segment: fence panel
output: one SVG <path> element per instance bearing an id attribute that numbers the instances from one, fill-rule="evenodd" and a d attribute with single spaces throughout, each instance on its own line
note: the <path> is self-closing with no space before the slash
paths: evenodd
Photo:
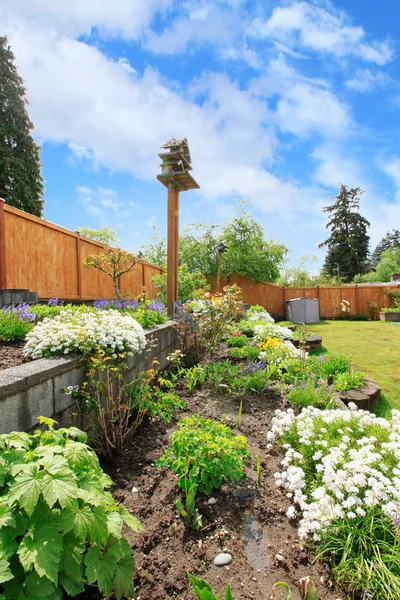
<path id="1" fill-rule="evenodd" d="M 56 297 L 68 300 L 92 300 L 98 298 L 114 298 L 114 292 L 111 278 L 95 269 L 82 267 L 82 260 L 90 254 L 99 254 L 105 246 L 98 242 L 17 209 L 1 202 L 0 206 L 3 216 L 0 223 L 4 223 L 4 230 L 0 231 L 0 244 L 4 249 L 4 258 L 0 262 L 1 273 L 0 280 L 5 289 L 26 289 L 37 292 L 41 299 Z M 138 296 L 142 291 L 143 285 L 147 286 L 146 294 L 149 299 L 157 296 L 154 284 L 151 279 L 154 275 L 162 272 L 161 268 L 147 263 L 143 265 L 139 264 L 134 270 L 121 278 L 123 293 Z"/>

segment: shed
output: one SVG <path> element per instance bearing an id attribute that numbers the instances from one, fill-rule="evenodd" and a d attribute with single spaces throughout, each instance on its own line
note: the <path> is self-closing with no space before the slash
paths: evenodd
<path id="1" fill-rule="evenodd" d="M 315 298 L 296 298 L 286 301 L 286 318 L 293 323 L 314 323 L 319 322 L 319 300 Z"/>

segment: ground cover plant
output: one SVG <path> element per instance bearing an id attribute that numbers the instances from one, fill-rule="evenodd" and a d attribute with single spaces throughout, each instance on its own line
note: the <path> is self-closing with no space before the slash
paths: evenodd
<path id="1" fill-rule="evenodd" d="M 96 454 L 85 444 L 87 437 L 85 433 L 74 428 L 53 430 L 54 421 L 42 418 L 47 427 L 46 431 L 38 431 L 33 434 L 13 433 L 0 436 L 1 459 L 0 498 L 0 597 L 6 600 L 38 600 L 44 598 L 54 600 L 63 598 L 63 590 L 73 597 L 83 592 L 86 584 L 97 584 L 101 592 L 108 597 L 113 590 L 117 599 L 134 595 L 132 579 L 134 566 L 131 546 L 122 536 L 122 522 L 137 532 L 141 529 L 140 523 L 122 504 L 118 505 L 107 490 L 112 484 L 111 479 L 102 471 Z"/>

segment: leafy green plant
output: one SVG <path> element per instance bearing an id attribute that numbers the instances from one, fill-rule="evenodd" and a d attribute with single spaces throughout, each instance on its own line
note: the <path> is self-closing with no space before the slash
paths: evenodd
<path id="1" fill-rule="evenodd" d="M 300 600 L 318 600 L 318 593 L 315 585 L 311 577 L 305 577 L 300 579 L 298 583 L 298 588 L 300 595 Z M 280 589 L 284 589 L 287 593 L 285 600 L 294 600 L 291 590 L 288 584 L 284 582 L 278 582 L 273 586 L 273 590 L 277 588 Z"/>
<path id="2" fill-rule="evenodd" d="M 244 360 L 255 360 L 259 357 L 260 351 L 259 347 L 246 345 L 240 348 L 232 348 L 228 349 L 227 354 L 229 358 Z"/>
<path id="3" fill-rule="evenodd" d="M 215 593 L 213 589 L 209 583 L 204 580 L 189 574 L 189 578 L 193 588 L 196 595 L 199 600 L 220 600 L 220 594 Z M 233 600 L 233 598 L 230 583 L 225 590 L 225 600 Z"/>
<path id="4" fill-rule="evenodd" d="M 343 392 L 353 389 L 359 388 L 363 386 L 365 377 L 364 373 L 356 371 L 352 371 L 345 373 L 339 373 L 334 376 L 333 380 L 332 389 Z"/>
<path id="5" fill-rule="evenodd" d="M 197 299 L 201 296 L 201 292 L 208 291 L 210 287 L 204 274 L 198 270 L 191 271 L 186 264 L 183 264 L 178 267 L 178 297 L 181 302 L 185 302 L 189 300 Z M 163 274 L 154 276 L 152 280 L 155 284 L 158 293 L 158 297 L 165 303 L 167 299 L 167 279 L 168 275 L 166 269 Z"/>
<path id="6" fill-rule="evenodd" d="M 32 330 L 34 326 L 33 322 L 21 321 L 16 313 L 10 313 L 4 314 L 4 312 L 0 311 L 0 341 L 8 342 L 23 341 L 28 332 Z"/>
<path id="7" fill-rule="evenodd" d="M 197 490 L 196 486 L 192 486 L 187 492 L 185 496 L 185 505 L 179 498 L 176 502 L 176 507 L 179 512 L 181 516 L 184 520 L 186 525 L 189 529 L 198 530 L 202 527 L 202 519 L 201 515 L 196 507 L 195 502 L 196 494 Z"/>
<path id="8" fill-rule="evenodd" d="M 163 323 L 166 322 L 167 318 L 164 314 L 159 311 L 143 308 L 138 308 L 132 311 L 130 310 L 124 311 L 134 317 L 140 325 L 144 328 L 151 328 Z"/>
<path id="9" fill-rule="evenodd" d="M 247 336 L 243 335 L 239 335 L 241 336 L 233 336 L 229 337 L 226 341 L 226 344 L 231 347 L 241 348 L 247 345 L 248 340 Z"/>
<path id="10" fill-rule="evenodd" d="M 225 480 L 238 481 L 244 473 L 244 463 L 250 458 L 244 436 L 234 436 L 229 427 L 217 421 L 203 419 L 197 413 L 195 415 L 181 419 L 178 423 L 178 428 L 171 436 L 172 445 L 157 462 L 157 468 L 168 467 L 178 475 L 178 486 L 186 492 L 194 487 L 205 494 L 210 494 L 213 489 L 218 489 Z"/>
<path id="11" fill-rule="evenodd" d="M 377 302 L 370 301 L 366 303 L 367 311 L 368 316 L 370 320 L 374 320 L 378 317 L 379 311 L 379 306 Z"/>
<path id="12" fill-rule="evenodd" d="M 308 382 L 308 383 L 295 386 L 287 391 L 285 396 L 288 401 L 297 406 L 303 407 L 308 406 L 315 406 L 319 408 L 326 408 L 333 403 L 333 397 L 330 388 L 325 384 L 319 385 L 317 388 L 313 382 Z"/>
<path id="13" fill-rule="evenodd" d="M 113 591 L 117 600 L 123 596 L 132 597 L 134 593 L 132 579 L 134 567 L 131 547 L 121 534 L 123 521 L 134 531 L 142 529 L 139 521 L 129 513 L 123 505 L 117 505 L 107 489 L 112 483 L 111 479 L 101 470 L 97 456 L 86 444 L 87 435 L 76 428 L 53 430 L 54 421 L 41 417 L 40 422 L 48 426 L 47 431 L 37 431 L 33 434 L 15 432 L 0 436 L 0 597 L 10 600 L 62 599 L 63 590 L 72 597 L 82 593 L 86 584 L 97 584 L 102 594 L 109 596 Z"/>
<path id="14" fill-rule="evenodd" d="M 399 527 L 391 519 L 387 517 L 379 507 L 372 506 L 363 517 L 357 516 L 351 519 L 344 517 L 333 522 L 321 535 L 318 543 L 317 558 L 328 562 L 332 568 L 332 573 L 338 583 L 346 587 L 352 597 L 358 597 L 391 600 L 397 600 L 400 596 L 400 548 Z"/>

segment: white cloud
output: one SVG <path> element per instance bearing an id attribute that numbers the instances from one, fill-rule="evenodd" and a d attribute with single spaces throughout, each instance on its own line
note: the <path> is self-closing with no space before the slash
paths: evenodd
<path id="1" fill-rule="evenodd" d="M 345 82 L 346 87 L 355 91 L 360 92 L 367 92 L 375 89 L 379 87 L 384 87 L 388 85 L 390 81 L 389 77 L 385 74 L 381 72 L 377 72 L 373 73 L 370 69 L 358 69 L 353 77 Z"/>
<path id="2" fill-rule="evenodd" d="M 106 217 L 110 209 L 113 211 L 119 211 L 119 215 L 121 215 L 121 211 L 119 210 L 121 206 L 119 202 L 117 202 L 117 191 L 99 186 L 91 187 L 78 185 L 76 189 L 78 196 L 78 201 L 82 204 L 85 211 L 88 215 L 100 218 Z"/>
<path id="3" fill-rule="evenodd" d="M 395 186 L 396 190 L 395 194 L 395 198 L 400 204 L 400 158 L 394 158 L 390 159 L 384 167 L 384 172 L 391 177 Z"/>
<path id="4" fill-rule="evenodd" d="M 363 188 L 368 186 L 365 176 L 359 163 L 348 156 L 343 156 L 341 147 L 336 144 L 328 143 L 324 143 L 315 148 L 311 155 L 311 159 L 317 164 L 313 174 L 313 180 L 325 187 L 330 188 L 338 189 L 341 183 L 350 187 L 361 187 Z"/>
<path id="5" fill-rule="evenodd" d="M 378 42 L 374 41 L 369 43 L 365 42 L 366 34 L 362 27 L 347 24 L 348 20 L 344 12 L 335 12 L 314 4 L 303 2 L 293 2 L 290 6 L 276 7 L 268 20 L 257 19 L 253 21 L 249 33 L 257 37 L 265 37 L 280 41 L 290 48 L 303 48 L 322 53 L 328 53 L 341 57 L 352 55 L 357 56 L 366 61 L 382 65 L 390 61 L 393 55 L 393 51 L 387 42 Z"/>
<path id="6" fill-rule="evenodd" d="M 19 27 L 21 22 L 25 23 L 30 30 L 38 29 L 56 32 L 57 35 L 75 37 L 82 35 L 90 35 L 96 26 L 100 34 L 106 36 L 113 35 L 133 39 L 137 38 L 149 23 L 155 11 L 165 9 L 172 4 L 172 0 L 57 0 L 6 0 L 0 3 L 0 20 L 3 30 Z"/>

